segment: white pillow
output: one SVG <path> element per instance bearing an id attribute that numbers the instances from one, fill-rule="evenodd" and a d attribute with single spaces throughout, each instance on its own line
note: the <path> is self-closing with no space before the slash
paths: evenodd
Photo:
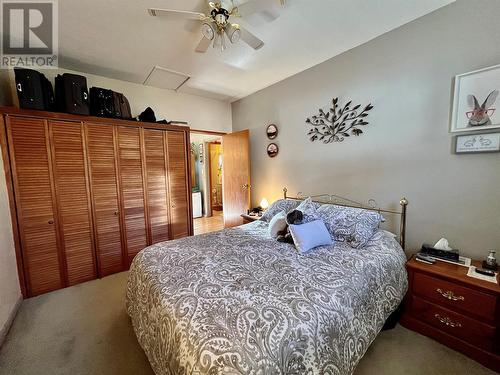
<path id="1" fill-rule="evenodd" d="M 285 211 L 287 213 L 291 211 L 297 207 L 301 202 L 300 200 L 286 199 L 279 199 L 271 204 L 269 208 L 264 212 L 260 220 L 265 222 L 269 222 L 275 215 L 281 211 Z"/>
<path id="2" fill-rule="evenodd" d="M 286 218 L 287 215 L 285 211 L 282 211 L 273 216 L 269 223 L 269 227 L 268 228 L 269 234 L 272 238 L 276 238 L 279 232 L 285 229 L 287 225 Z"/>
<path id="3" fill-rule="evenodd" d="M 299 206 L 295 209 L 302 212 L 303 216 L 302 224 L 304 224 L 319 219 L 319 216 L 317 212 L 317 207 L 319 206 L 317 203 L 313 202 L 311 197 L 308 197 L 308 198 L 301 202 Z"/>

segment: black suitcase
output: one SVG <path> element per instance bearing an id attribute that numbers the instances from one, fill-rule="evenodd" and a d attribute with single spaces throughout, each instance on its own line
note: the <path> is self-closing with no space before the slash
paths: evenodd
<path id="1" fill-rule="evenodd" d="M 114 113 L 115 113 L 114 117 L 124 119 L 132 119 L 130 105 L 127 99 L 123 94 L 115 92 L 113 92 Z"/>
<path id="2" fill-rule="evenodd" d="M 42 73 L 31 69 L 19 68 L 14 68 L 16 85 L 16 89 L 19 101 L 19 106 L 26 109 L 47 110 L 51 110 L 54 102 L 52 86 L 50 82 Z"/>
<path id="3" fill-rule="evenodd" d="M 44 104 L 46 110 L 52 111 L 56 110 L 55 100 L 55 96 L 54 92 L 53 87 L 50 81 L 42 74 L 42 88 L 43 92 Z"/>
<path id="4" fill-rule="evenodd" d="M 89 115 L 89 97 L 86 78 L 84 76 L 67 73 L 57 76 L 55 80 L 56 92 L 56 104 L 59 111 L 72 114 L 85 115 Z"/>
<path id="5" fill-rule="evenodd" d="M 113 91 L 111 90 L 95 87 L 90 88 L 90 111 L 91 115 L 102 117 L 116 117 L 117 112 L 115 111 L 114 98 Z"/>
<path id="6" fill-rule="evenodd" d="M 122 118 L 121 104 L 120 95 L 119 93 L 112 91 L 113 99 L 113 117 L 118 118 Z"/>

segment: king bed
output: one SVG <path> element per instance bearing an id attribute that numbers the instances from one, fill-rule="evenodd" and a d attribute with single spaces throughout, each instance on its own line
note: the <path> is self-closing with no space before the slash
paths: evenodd
<path id="1" fill-rule="evenodd" d="M 259 220 L 248 224 L 212 233 L 156 244 L 141 251 L 134 259 L 129 274 L 126 305 L 137 337 L 156 374 L 351 374 L 389 316 L 399 305 L 407 289 L 406 258 L 400 243 L 392 233 L 379 228 L 361 248 L 352 248 L 348 243 L 335 241 L 333 245 L 319 247 L 304 254 L 298 253 L 293 245 L 279 242 L 269 236 L 267 220 Z M 405 208 L 404 204 L 401 214 L 403 240 Z M 285 203 L 294 201 L 286 198 Z"/>

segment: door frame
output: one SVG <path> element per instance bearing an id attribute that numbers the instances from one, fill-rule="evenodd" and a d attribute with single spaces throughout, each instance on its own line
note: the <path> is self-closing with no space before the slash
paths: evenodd
<path id="1" fill-rule="evenodd" d="M 206 135 L 219 136 L 221 141 L 217 141 L 222 145 L 222 136 L 229 134 L 231 132 L 226 132 L 207 130 L 198 129 L 194 129 L 190 128 L 189 133 Z M 212 214 L 212 198 L 210 188 L 211 188 L 210 159 L 208 162 L 208 174 L 207 183 L 208 195 L 207 193 L 208 199 L 207 206 Z M 206 156 L 210 158 L 209 150 L 204 150 Z M 222 205 L 224 208 L 224 200 L 222 196 Z M 212 143 L 210 142 L 203 142 L 206 143 Z M 191 145 L 191 138 L 190 143 Z"/>
<path id="2" fill-rule="evenodd" d="M 208 178 L 209 200 L 209 204 L 210 210 L 213 216 L 213 210 L 212 187 L 212 159 L 210 149 L 210 145 L 215 144 L 219 144 L 222 148 L 222 141 L 213 141 L 211 142 L 205 142 L 209 145 L 208 152 Z M 222 210 L 223 212 L 224 205 L 222 201 Z M 223 155 L 223 150 L 221 154 Z M 222 172 L 223 170 L 223 165 L 222 167 Z M 222 183 L 222 187 L 223 189 L 223 185 Z M 223 200 L 222 198 L 221 196 L 221 200 Z"/>
<path id="3" fill-rule="evenodd" d="M 222 136 L 230 133 L 226 132 L 223 132 L 206 130 L 190 129 L 189 132 L 192 133 L 198 134 L 213 135 L 217 135 Z"/>

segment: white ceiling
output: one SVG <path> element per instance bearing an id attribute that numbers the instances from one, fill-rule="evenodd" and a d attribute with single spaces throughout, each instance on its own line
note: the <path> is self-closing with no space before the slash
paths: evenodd
<path id="1" fill-rule="evenodd" d="M 267 43 L 257 52 L 241 41 L 224 52 L 210 48 L 206 54 L 198 54 L 194 50 L 201 37 L 199 22 L 149 16 L 145 8 L 152 7 L 207 12 L 206 0 L 59 0 L 59 45 L 60 67 L 142 84 L 155 65 L 186 74 L 192 78 L 178 91 L 225 100 L 234 101 L 313 66 L 454 1 L 450 0 L 287 0 L 287 5 L 279 10 L 279 17 L 272 21 L 258 13 L 236 20 Z M 274 4 L 277 0 L 268 0 Z"/>

